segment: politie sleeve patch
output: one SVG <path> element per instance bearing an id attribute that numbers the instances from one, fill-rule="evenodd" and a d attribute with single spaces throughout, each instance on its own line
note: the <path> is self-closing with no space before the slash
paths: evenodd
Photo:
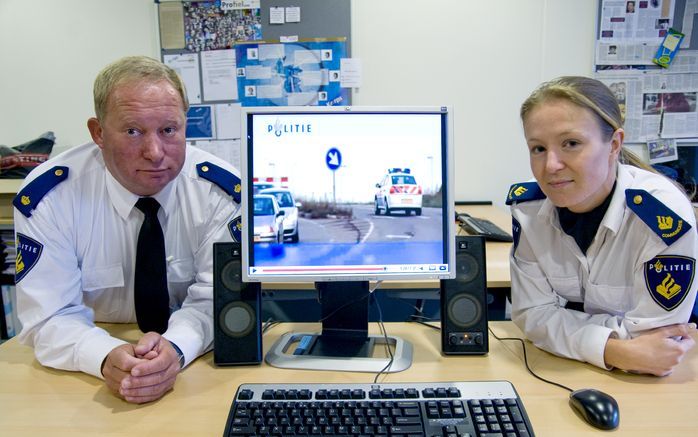
<path id="1" fill-rule="evenodd" d="M 15 283 L 20 282 L 37 263 L 43 250 L 43 245 L 37 241 L 20 233 L 17 233 L 16 250 L 16 262 Z"/>
<path id="2" fill-rule="evenodd" d="M 241 238 L 242 226 L 241 217 L 237 216 L 228 223 L 229 230 L 232 237 L 235 242 L 241 242 Z"/>
<path id="3" fill-rule="evenodd" d="M 520 238 L 521 230 L 521 226 L 519 222 L 514 218 L 512 216 L 512 230 L 513 238 L 514 252 L 518 246 Z"/>
<path id="4" fill-rule="evenodd" d="M 688 294 L 690 290 L 694 276 L 695 259 L 689 257 L 681 256 L 665 255 L 667 256 L 658 256 L 645 263 L 645 282 L 651 296 L 656 303 L 664 309 L 668 311 L 672 310 L 679 306 Z"/>

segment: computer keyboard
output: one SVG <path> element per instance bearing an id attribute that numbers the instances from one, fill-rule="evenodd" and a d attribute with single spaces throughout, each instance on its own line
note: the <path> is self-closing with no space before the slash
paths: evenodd
<path id="1" fill-rule="evenodd" d="M 322 436 L 334 435 L 359 436 L 455 436 L 505 436 L 520 437 L 535 436 L 522 402 L 512 384 L 507 381 L 483 381 L 479 382 L 461 382 L 352 384 L 243 384 L 238 387 L 226 423 L 224 436 L 276 436 L 299 435 Z"/>
<path id="2" fill-rule="evenodd" d="M 510 242 L 514 241 L 511 235 L 489 220 L 480 218 L 476 218 L 464 213 L 456 213 L 456 219 L 465 230 L 470 234 L 483 236 L 487 240 Z"/>

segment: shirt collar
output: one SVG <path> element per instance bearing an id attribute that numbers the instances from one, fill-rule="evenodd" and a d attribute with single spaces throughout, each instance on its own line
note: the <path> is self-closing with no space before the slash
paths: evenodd
<path id="1" fill-rule="evenodd" d="M 617 169 L 616 188 L 606 213 L 600 225 L 605 227 L 615 233 L 619 232 L 626 210 L 625 189 L 631 185 L 632 176 L 625 165 L 619 163 Z"/>
<path id="2" fill-rule="evenodd" d="M 623 220 L 625 205 L 625 189 L 630 185 L 632 177 L 625 165 L 619 163 L 617 167 L 616 186 L 609 206 L 599 226 L 604 226 L 616 234 L 619 230 Z M 556 208 L 547 197 L 543 203 L 538 213 L 538 217 L 548 222 L 557 229 L 561 229 L 558 218 Z"/>
<path id="3" fill-rule="evenodd" d="M 111 201 L 118 214 L 125 220 L 134 208 L 136 203 L 141 196 L 134 194 L 121 185 L 105 166 L 106 183 L 107 191 Z M 157 200 L 165 214 L 168 218 L 174 207 L 175 197 L 175 188 L 179 176 L 164 187 L 161 191 L 154 195 L 150 196 Z"/>

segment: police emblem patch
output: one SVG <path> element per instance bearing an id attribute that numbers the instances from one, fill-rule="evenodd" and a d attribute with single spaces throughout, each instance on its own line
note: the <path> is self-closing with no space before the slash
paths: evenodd
<path id="1" fill-rule="evenodd" d="M 15 283 L 19 283 L 37 263 L 41 255 L 43 249 L 43 245 L 37 241 L 20 233 L 17 233 L 16 248 L 16 264 Z"/>
<path id="2" fill-rule="evenodd" d="M 514 251 L 515 251 L 518 245 L 520 237 L 521 231 L 521 226 L 519 222 L 514 218 L 512 216 L 512 227 L 513 241 Z"/>
<path id="3" fill-rule="evenodd" d="M 694 276 L 695 259 L 689 257 L 668 255 L 664 256 L 658 256 L 645 263 L 644 271 L 645 281 L 651 296 L 655 302 L 667 311 L 673 310 L 680 305 L 690 290 Z"/>
<path id="4" fill-rule="evenodd" d="M 240 216 L 236 217 L 228 223 L 228 228 L 232 237 L 235 242 L 241 242 L 242 225 Z"/>

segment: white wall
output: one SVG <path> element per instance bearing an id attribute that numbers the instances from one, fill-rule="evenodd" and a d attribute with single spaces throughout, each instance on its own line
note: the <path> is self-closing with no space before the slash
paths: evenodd
<path id="1" fill-rule="evenodd" d="M 424 1 L 414 0 L 354 0 L 352 11 L 352 55 L 362 59 L 363 81 L 361 89 L 354 94 L 354 105 L 452 105 L 455 113 L 456 185 L 455 200 L 491 200 L 502 206 L 509 184 L 532 178 L 518 113 L 520 104 L 540 82 L 562 75 L 590 75 L 592 70 L 594 34 L 597 2 L 573 0 L 503 0 L 491 1 L 457 0 Z"/>
<path id="2" fill-rule="evenodd" d="M 14 146 L 34 138 L 48 130 L 55 131 L 58 148 L 74 146 L 91 140 L 85 123 L 93 114 L 92 85 L 97 72 L 110 62 L 126 55 L 146 55 L 159 58 L 159 41 L 156 16 L 157 8 L 153 0 L 0 0 L 0 144 Z"/>
<path id="3" fill-rule="evenodd" d="M 564 74 L 591 74 L 597 1 L 579 0 L 352 0 L 352 52 L 363 61 L 363 86 L 354 95 L 354 105 L 452 105 L 455 113 L 456 181 L 455 200 L 492 200 L 501 205 L 510 183 L 531 178 L 518 115 L 519 105 L 539 82 Z M 103 66 L 121 56 L 139 54 L 159 57 L 159 41 L 157 27 L 157 8 L 153 0 L 0 0 L 0 144 L 13 146 L 31 139 L 48 130 L 56 132 L 58 148 L 74 146 L 89 140 L 85 122 L 93 113 L 91 90 L 94 77 Z"/>

